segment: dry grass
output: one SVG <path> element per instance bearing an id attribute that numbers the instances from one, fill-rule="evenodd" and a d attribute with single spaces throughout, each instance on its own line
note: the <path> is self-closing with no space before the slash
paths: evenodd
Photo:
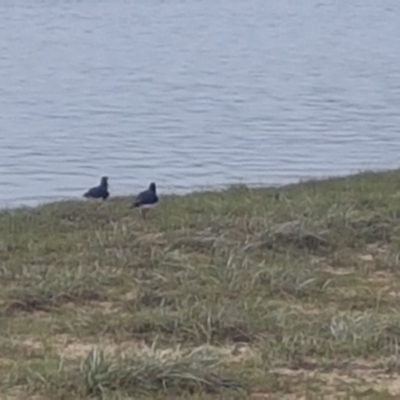
<path id="1" fill-rule="evenodd" d="M 398 308 L 400 297 L 400 171 L 395 171 L 293 185 L 278 189 L 251 189 L 241 186 L 218 192 L 196 193 L 181 197 L 171 196 L 163 198 L 159 208 L 144 222 L 125 199 L 113 199 L 104 203 L 76 201 L 51 204 L 31 209 L 4 211 L 0 215 L 0 399 L 93 399 L 297 399 L 344 398 L 392 399 L 400 396 L 399 359 L 400 319 Z"/>

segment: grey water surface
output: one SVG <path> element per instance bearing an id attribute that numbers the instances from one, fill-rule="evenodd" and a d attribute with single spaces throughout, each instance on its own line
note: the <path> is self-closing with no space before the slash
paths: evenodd
<path id="1" fill-rule="evenodd" d="M 303 0 L 95 0 L 1 0 L 0 6 L 0 206 L 13 206 L 81 196 L 87 188 L 97 184 L 101 174 L 110 176 L 111 195 L 137 193 L 154 180 L 161 192 L 185 192 L 205 187 L 219 187 L 231 184 L 281 184 L 309 178 L 339 175 L 365 170 L 397 167 L 400 163 L 400 2 L 396 0 Z"/>

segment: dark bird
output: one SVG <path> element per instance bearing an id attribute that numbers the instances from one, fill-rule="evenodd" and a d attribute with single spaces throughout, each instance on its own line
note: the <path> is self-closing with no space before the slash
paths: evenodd
<path id="1" fill-rule="evenodd" d="M 109 197 L 108 184 L 108 177 L 103 176 L 101 179 L 100 185 L 89 189 L 84 195 L 85 198 L 94 198 L 98 199 L 101 198 L 105 200 Z"/>
<path id="2" fill-rule="evenodd" d="M 136 197 L 133 204 L 134 209 L 139 207 L 141 209 L 143 218 L 147 217 L 146 216 L 146 211 L 150 208 L 154 207 L 157 203 L 159 199 L 158 198 L 156 191 L 156 183 L 152 182 L 147 190 L 140 192 Z"/>

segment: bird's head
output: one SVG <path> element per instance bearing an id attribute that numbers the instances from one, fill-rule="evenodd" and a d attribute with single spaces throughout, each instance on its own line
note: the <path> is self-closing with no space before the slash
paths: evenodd
<path id="1" fill-rule="evenodd" d="M 149 189 L 149 190 L 155 193 L 156 193 L 156 185 L 153 181 L 151 184 L 150 182 Z"/>

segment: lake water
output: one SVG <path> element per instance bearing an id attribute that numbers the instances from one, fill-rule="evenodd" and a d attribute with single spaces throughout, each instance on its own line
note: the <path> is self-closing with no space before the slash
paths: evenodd
<path id="1" fill-rule="evenodd" d="M 280 184 L 308 178 L 345 174 L 361 170 L 398 167 L 400 158 L 400 2 L 396 0 L 309 0 L 305 1 L 283 0 L 267 2 L 263 0 L 2 0 L 0 6 L 0 205 L 5 206 L 30 204 L 68 197 L 80 197 L 87 187 L 95 185 L 102 174 L 109 175 L 112 195 L 135 193 L 155 180 L 161 192 L 181 192 L 236 183 L 259 184 Z"/>

